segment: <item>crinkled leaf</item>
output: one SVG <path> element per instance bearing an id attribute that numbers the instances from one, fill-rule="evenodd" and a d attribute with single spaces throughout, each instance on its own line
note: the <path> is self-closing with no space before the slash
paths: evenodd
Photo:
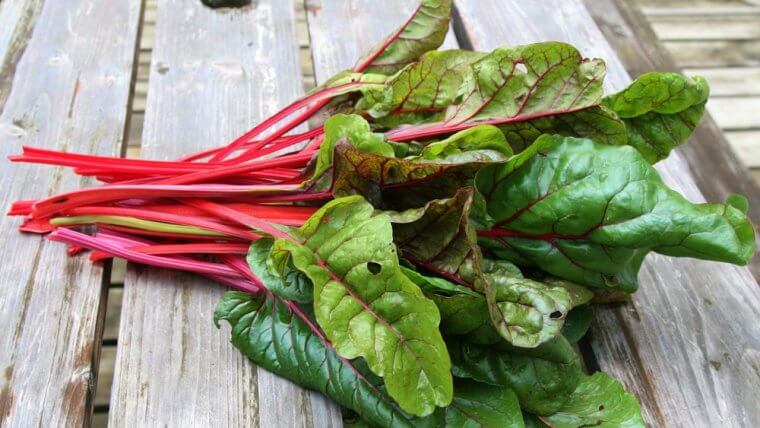
<path id="1" fill-rule="evenodd" d="M 497 330 L 507 341 L 516 346 L 532 348 L 548 341 L 559 334 L 564 323 L 565 318 L 572 307 L 570 295 L 566 288 L 554 286 L 524 278 L 516 278 L 507 276 L 484 273 L 485 294 L 491 319 Z"/>
<path id="2" fill-rule="evenodd" d="M 676 73 L 648 73 L 638 77 L 628 88 L 604 98 L 604 104 L 622 118 L 626 126 L 628 138 L 628 143 L 640 151 L 647 161 L 654 163 L 667 157 L 672 149 L 684 142 L 691 134 L 701 119 L 709 93 L 708 83 L 701 77 L 690 78 Z"/>
<path id="3" fill-rule="evenodd" d="M 361 197 L 353 196 L 334 200 L 325 205 L 294 233 L 298 243 L 285 239 L 276 239 L 270 256 L 280 272 L 289 262 L 307 275 L 314 285 L 314 312 L 317 321 L 340 355 L 350 359 L 363 356 L 372 372 L 383 377 L 389 393 L 405 411 L 418 415 L 428 415 L 438 406 L 449 405 L 452 395 L 452 383 L 449 358 L 438 328 L 440 316 L 435 304 L 424 296 L 420 289 L 402 273 L 394 245 L 390 220 L 386 214 L 374 213 L 374 208 Z"/>
<path id="4" fill-rule="evenodd" d="M 484 53 L 458 50 L 448 50 L 446 51 L 431 51 L 424 54 L 420 59 L 389 78 L 384 88 L 366 92 L 357 105 L 357 110 L 365 111 L 374 118 L 374 124 L 389 128 L 403 124 L 410 124 L 441 120 L 445 109 L 454 102 L 466 72 L 466 66 L 483 57 Z"/>
<path id="5" fill-rule="evenodd" d="M 483 266 L 475 232 L 469 220 L 469 213 L 472 200 L 472 189 L 464 188 L 457 192 L 454 198 L 431 201 L 423 208 L 390 214 L 394 225 L 394 238 L 405 257 L 417 264 L 444 277 L 483 291 L 491 320 L 500 334 L 508 341 L 516 346 L 534 347 L 559 334 L 566 315 L 572 306 L 569 284 L 551 285 L 523 278 L 519 272 L 505 271 L 501 265 L 491 262 L 487 266 Z M 433 300 L 445 306 L 441 311 L 462 310 L 470 312 L 468 305 L 481 309 L 481 305 L 469 301 L 475 298 L 450 297 Z M 483 328 L 480 318 L 486 316 L 485 310 L 477 319 L 455 320 L 455 326 L 448 326 L 449 316 L 444 316 L 443 330 L 448 333 L 452 328 L 457 331 L 461 330 L 463 324 L 474 329 Z M 591 298 L 591 293 L 575 285 L 574 293 L 585 291 L 586 301 Z"/>
<path id="6" fill-rule="evenodd" d="M 452 360 L 454 376 L 470 378 L 480 382 L 508 387 L 514 390 L 523 409 L 538 414 L 550 414 L 559 410 L 575 390 L 582 375 L 580 360 L 570 344 L 561 335 L 551 341 L 536 348 L 529 349 L 513 347 L 503 341 L 487 346 L 476 345 L 469 342 L 469 338 L 447 337 L 447 342 Z"/>
<path id="7" fill-rule="evenodd" d="M 358 61 L 358 65 L 370 64 L 362 71 L 370 73 L 393 74 L 407 65 L 415 61 L 426 52 L 437 49 L 443 42 L 448 31 L 452 7 L 452 0 L 422 0 L 409 19 L 380 44 L 371 50 Z"/>
<path id="8" fill-rule="evenodd" d="M 593 311 L 591 305 L 582 305 L 572 309 L 567 316 L 562 331 L 562 335 L 573 344 L 585 336 L 589 329 L 593 320 Z"/>
<path id="9" fill-rule="evenodd" d="M 312 286 L 310 280 L 301 272 L 291 266 L 286 266 L 281 276 L 276 276 L 270 272 L 267 263 L 273 243 L 273 239 L 263 238 L 252 243 L 247 256 L 247 261 L 252 273 L 261 280 L 269 291 L 284 299 L 296 301 L 302 303 L 311 303 L 313 298 L 312 295 Z"/>
<path id="10" fill-rule="evenodd" d="M 554 134 L 568 136 L 589 138 L 601 143 L 612 145 L 624 145 L 628 143 L 625 123 L 612 111 L 602 106 L 595 106 L 568 114 L 547 116 L 529 120 L 510 123 L 499 126 L 514 151 L 519 152 L 527 148 L 543 134 Z"/>
<path id="11" fill-rule="evenodd" d="M 621 384 L 605 373 L 598 372 L 590 376 L 583 376 L 577 388 L 569 398 L 556 413 L 541 418 L 551 426 L 558 428 L 576 428 L 593 426 L 606 428 L 635 427 L 645 427 L 639 404 L 634 396 L 624 390 Z"/>
<path id="12" fill-rule="evenodd" d="M 477 242 L 476 232 L 469 221 L 469 213 L 474 190 L 470 187 L 458 190 L 452 198 L 435 200 L 429 202 L 421 208 L 407 210 L 399 213 L 389 212 L 393 226 L 394 239 L 405 258 L 439 275 L 461 283 L 463 268 L 476 271 L 471 277 L 465 280 L 469 286 L 476 286 L 481 257 Z"/>
<path id="13" fill-rule="evenodd" d="M 452 404 L 424 418 L 417 418 L 403 411 L 387 393 L 381 379 L 371 373 L 361 360 L 352 361 L 342 358 L 299 316 L 294 314 L 288 304 L 273 295 L 254 295 L 238 292 L 227 292 L 219 303 L 215 312 L 215 322 L 228 321 L 232 328 L 232 344 L 258 365 L 303 387 L 321 392 L 343 406 L 360 415 L 361 419 L 355 426 L 406 427 L 437 427 L 492 426 L 491 422 L 501 419 L 519 426 L 520 410 L 514 395 L 509 388 L 480 384 L 470 381 L 458 381 Z"/>
<path id="14" fill-rule="evenodd" d="M 602 96 L 602 84 L 606 71 L 604 62 L 598 59 L 590 60 L 584 59 L 574 46 L 558 42 L 545 42 L 521 46 L 497 49 L 472 65 L 472 72 L 468 73 L 460 91 L 461 102 L 449 108 L 446 114 L 446 122 L 450 124 L 495 119 L 511 118 L 515 121 L 575 112 L 599 104 Z"/>
<path id="15" fill-rule="evenodd" d="M 431 156 L 436 159 L 424 159 L 418 156 L 403 159 L 394 157 L 394 149 L 399 152 L 398 148 L 384 140 L 382 134 L 373 133 L 365 119 L 355 115 L 339 115 L 326 124 L 325 131 L 328 135 L 321 147 L 312 179 L 303 185 L 306 190 L 331 190 L 336 197 L 359 194 L 365 197 L 378 208 L 402 209 L 420 206 L 431 200 L 452 197 L 459 188 L 470 184 L 478 170 L 487 165 L 505 161 L 509 157 L 492 148 L 495 144 L 491 138 L 483 143 L 483 149 L 467 151 L 468 144 L 460 135 L 482 134 L 484 130 L 464 131 L 445 140 L 439 156 Z M 473 141 L 472 147 L 480 147 L 479 143 Z"/>
<path id="16" fill-rule="evenodd" d="M 375 153 L 380 155 L 394 157 L 394 152 L 393 147 L 386 141 L 384 135 L 372 132 L 368 122 L 359 116 L 355 115 L 350 115 L 338 114 L 329 118 L 324 125 L 324 140 L 321 144 L 319 154 L 316 160 L 314 175 L 316 177 L 322 176 L 331 165 L 333 160 L 333 153 L 336 143 L 343 138 L 348 139 L 356 147 L 360 150 L 369 153 Z"/>
<path id="17" fill-rule="evenodd" d="M 655 170 L 635 149 L 598 144 L 590 140 L 545 135 L 535 142 L 542 147 L 538 154 L 514 169 L 497 165 L 483 169 L 476 180 L 478 189 L 486 197 L 488 214 L 496 222 L 491 231 L 481 233 L 481 244 L 501 258 L 520 264 L 536 266 L 556 276 L 593 287 L 619 288 L 630 293 L 637 288 L 637 273 L 644 258 L 649 251 L 675 256 L 686 256 L 745 265 L 754 252 L 754 232 L 743 211 L 732 204 L 693 204 L 665 185 Z"/>

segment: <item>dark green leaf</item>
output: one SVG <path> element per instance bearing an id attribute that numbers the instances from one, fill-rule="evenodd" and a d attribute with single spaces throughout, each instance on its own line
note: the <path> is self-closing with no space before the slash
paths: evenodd
<path id="1" fill-rule="evenodd" d="M 591 305 L 582 305 L 572 309 L 569 313 L 562 329 L 562 333 L 565 338 L 572 343 L 579 341 L 587 332 L 593 320 L 593 311 Z"/>
<path id="2" fill-rule="evenodd" d="M 306 388 L 316 390 L 330 397 L 341 405 L 358 412 L 365 419 L 378 426 L 414 426 L 409 415 L 402 411 L 394 401 L 387 396 L 382 388 L 382 382 L 362 367 L 340 357 L 300 318 L 294 315 L 283 301 L 270 295 L 255 295 L 239 292 L 227 292 L 219 303 L 215 312 L 215 323 L 225 319 L 232 326 L 232 344 L 255 363 Z"/>
<path id="3" fill-rule="evenodd" d="M 293 235 L 299 242 L 283 239 L 276 240 L 271 252 L 272 263 L 280 271 L 290 263 L 307 275 L 314 285 L 314 312 L 317 321 L 339 354 L 349 359 L 363 357 L 372 371 L 383 378 L 389 393 L 405 411 L 421 416 L 432 413 L 436 406 L 447 406 L 452 400 L 452 383 L 449 358 L 438 328 L 440 316 L 435 304 L 424 296 L 420 289 L 401 272 L 388 215 L 374 212 L 374 208 L 361 197 L 355 196 L 332 200 L 315 214 Z"/>
<path id="4" fill-rule="evenodd" d="M 481 244 L 501 258 L 520 264 L 536 266 L 556 276 L 593 287 L 617 288 L 630 292 L 637 288 L 637 273 L 644 258 L 649 251 L 675 256 L 686 256 L 741 264 L 745 264 L 754 253 L 754 232 L 743 211 L 733 205 L 693 204 L 665 185 L 653 167 L 634 149 L 597 144 L 590 140 L 545 135 L 535 142 L 541 147 L 538 154 L 518 167 L 494 166 L 482 170 L 477 179 L 477 188 L 486 197 L 488 213 L 495 223 L 491 231 L 482 232 Z"/>
<path id="5" fill-rule="evenodd" d="M 690 78 L 676 73 L 647 73 L 637 78 L 632 84 L 622 91 L 605 97 L 604 104 L 622 118 L 626 126 L 629 144 L 638 149 L 649 163 L 654 163 L 667 157 L 672 149 L 684 142 L 691 134 L 701 119 L 709 93 L 708 83 L 701 77 Z"/>
<path id="6" fill-rule="evenodd" d="M 645 427 L 639 404 L 634 396 L 626 392 L 620 383 L 605 373 L 598 372 L 590 376 L 583 376 L 577 388 L 569 398 L 556 413 L 541 418 L 551 426 L 558 428 L 576 428 L 593 426 L 607 428 L 632 427 Z"/>
<path id="7" fill-rule="evenodd" d="M 470 343 L 467 338 L 446 337 L 453 365 L 454 376 L 470 378 L 480 382 L 508 387 L 514 390 L 523 409 L 538 414 L 551 414 L 560 409 L 576 388 L 582 375 L 580 361 L 572 347 L 561 335 L 551 341 L 536 348 L 529 349 L 513 347 L 504 342 L 497 343 L 487 346 L 481 346 Z"/>
<path id="8" fill-rule="evenodd" d="M 361 361 L 350 361 L 340 357 L 319 334 L 309 327 L 307 319 L 292 312 L 294 306 L 271 295 L 254 295 L 238 292 L 227 292 L 219 303 L 215 312 L 215 323 L 225 320 L 232 326 L 232 344 L 255 363 L 306 388 L 318 391 L 328 396 L 341 405 L 357 413 L 361 418 L 354 426 L 411 427 L 513 426 L 521 427 L 520 411 L 511 389 L 480 384 L 470 381 L 458 381 L 452 404 L 445 408 L 440 408 L 433 414 L 424 418 L 417 418 L 406 413 L 388 396 L 381 379 L 373 375 Z M 500 419 L 505 425 L 492 424 Z"/>

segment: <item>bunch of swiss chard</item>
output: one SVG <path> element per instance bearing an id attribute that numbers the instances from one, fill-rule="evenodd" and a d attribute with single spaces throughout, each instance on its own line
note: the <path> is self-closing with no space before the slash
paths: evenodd
<path id="1" fill-rule="evenodd" d="M 584 335 L 591 321 L 590 303 L 620 298 L 636 290 L 638 269 L 649 252 L 743 264 L 754 254 L 754 231 L 746 217 L 747 201 L 734 195 L 724 204 L 693 204 L 663 183 L 653 165 L 689 137 L 703 113 L 709 90 L 704 80 L 671 73 L 647 73 L 618 93 L 603 95 L 604 61 L 585 58 L 570 44 L 551 42 L 497 49 L 492 52 L 436 51 L 448 30 L 451 0 L 424 0 L 404 25 L 349 70 L 341 73 L 227 145 L 172 161 L 108 158 L 27 148 L 12 160 L 73 167 L 79 175 L 95 177 L 105 184 L 34 201 L 17 201 L 10 214 L 25 216 L 22 228 L 69 244 L 72 255 L 89 248 L 93 261 L 117 256 L 133 262 L 197 272 L 232 288 L 217 306 L 215 319 L 232 325 L 232 343 L 257 365 L 332 398 L 363 423 L 372 426 L 643 426 L 637 400 L 604 373 L 585 374 L 573 344 Z M 302 122 L 328 114 L 329 118 L 311 131 L 293 133 Z M 97 225 L 89 235 L 75 230 L 82 225 Z"/>

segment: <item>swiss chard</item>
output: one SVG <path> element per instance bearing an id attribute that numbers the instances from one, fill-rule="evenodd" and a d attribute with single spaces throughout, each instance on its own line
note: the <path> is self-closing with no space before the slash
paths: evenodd
<path id="1" fill-rule="evenodd" d="M 491 52 L 437 51 L 449 28 L 452 0 L 424 0 L 406 22 L 349 70 L 339 73 L 226 145 L 170 161 L 109 158 L 26 147 L 10 160 L 71 167 L 78 175 L 96 177 L 104 185 L 13 204 L 9 214 L 25 217 L 20 229 L 69 244 L 72 255 L 90 248 L 92 261 L 116 256 L 147 265 L 195 272 L 238 291 L 225 294 L 214 316 L 231 324 L 233 344 L 254 362 L 305 387 L 320 391 L 357 414 L 362 426 L 458 427 L 463 426 L 644 426 L 636 399 L 605 374 L 584 375 L 572 344 L 586 333 L 592 320 L 591 303 L 618 300 L 636 289 L 638 269 L 649 252 L 744 264 L 754 253 L 754 230 L 746 217 L 747 201 L 734 195 L 724 204 L 694 204 L 666 186 L 652 166 L 689 137 L 701 117 L 709 91 L 704 80 L 671 73 L 645 73 L 619 93 L 603 96 L 604 61 L 584 58 L 572 45 L 554 42 L 500 48 Z M 323 124 L 301 133 L 293 130 L 321 113 L 332 114 Z M 84 225 L 95 226 L 92 236 L 69 229 Z"/>
<path id="2" fill-rule="evenodd" d="M 389 393 L 405 411 L 422 416 L 429 414 L 437 407 L 449 405 L 452 397 L 452 383 L 449 358 L 438 328 L 440 316 L 436 307 L 401 270 L 392 237 L 391 223 L 387 215 L 373 213 L 374 208 L 360 197 L 348 197 L 329 202 L 298 230 L 293 232 L 298 240 L 280 239 L 275 241 L 269 257 L 281 276 L 290 262 L 313 282 L 314 312 L 317 321 L 340 355 L 347 358 L 363 357 L 372 371 L 383 378 Z"/>
<path id="3" fill-rule="evenodd" d="M 683 256 L 745 264 L 754 253 L 753 230 L 740 204 L 731 200 L 725 205 L 691 203 L 663 183 L 656 171 L 638 152 L 628 147 L 607 146 L 589 140 L 545 135 L 535 143 L 543 146 L 538 155 L 513 170 L 500 166 L 488 167 L 477 176 L 477 187 L 487 199 L 487 210 L 494 223 L 490 230 L 480 232 L 482 245 L 501 258 L 520 264 L 536 266 L 551 274 L 593 287 L 618 288 L 630 292 L 637 288 L 637 273 L 646 254 L 651 251 L 674 256 Z"/>

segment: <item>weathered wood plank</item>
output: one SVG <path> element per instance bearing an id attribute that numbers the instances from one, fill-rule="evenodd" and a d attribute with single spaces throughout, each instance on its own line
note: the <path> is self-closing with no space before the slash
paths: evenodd
<path id="1" fill-rule="evenodd" d="M 683 72 L 690 76 L 700 75 L 706 78 L 710 85 L 711 95 L 715 96 L 750 95 L 755 95 L 760 96 L 760 67 L 731 67 L 727 68 L 694 68 L 684 69 Z"/>
<path id="2" fill-rule="evenodd" d="M 660 39 L 670 41 L 681 40 L 685 41 L 692 40 L 751 40 L 760 38 L 760 15 L 742 14 L 732 14 L 734 15 L 701 16 L 685 15 L 653 16 L 649 19 L 655 32 Z"/>
<path id="3" fill-rule="evenodd" d="M 760 329 L 757 322 L 757 309 L 760 305 L 760 288 L 746 268 L 694 260 L 649 256 L 640 276 L 641 288 L 629 305 L 599 307 L 596 312 L 596 321 L 592 334 L 592 346 L 601 368 L 619 379 L 641 399 L 646 420 L 653 426 L 713 427 L 718 426 L 757 426 L 760 422 L 760 413 L 752 392 L 760 389 L 757 367 L 760 363 Z M 507 43 L 525 43 L 548 39 L 564 40 L 574 44 L 587 54 L 601 56 L 608 62 L 612 87 L 619 88 L 631 79 L 580 1 L 550 0 L 531 2 L 484 0 L 477 1 L 457 0 L 465 34 L 470 35 L 476 48 L 487 49 Z M 680 151 L 658 167 L 664 180 L 694 201 L 704 200 Z"/>
<path id="4" fill-rule="evenodd" d="M 760 65 L 760 40 L 743 40 L 737 41 L 727 40 L 719 41 L 674 41 L 665 43 L 666 48 L 671 52 L 677 64 L 681 67 L 733 67 L 756 66 Z"/>
<path id="5" fill-rule="evenodd" d="M 640 9 L 647 17 L 676 15 L 681 16 L 715 16 L 740 14 L 753 15 L 760 15 L 760 8 L 755 5 L 751 5 L 741 2 L 718 2 L 711 0 L 696 2 L 689 0 L 684 0 L 684 3 L 672 3 L 668 5 L 664 5 L 656 0 L 652 0 L 659 4 L 647 6 L 645 3 Z M 641 3 L 640 1 L 630 3 L 637 4 Z"/>
<path id="6" fill-rule="evenodd" d="M 212 322 L 214 307 L 224 291 L 220 286 L 194 276 L 161 270 L 130 266 L 126 275 L 109 422 L 113 426 L 323 426 L 340 422 L 340 414 L 320 396 L 303 391 L 292 384 L 254 366 L 231 345 L 229 328 L 216 329 Z M 271 114 L 301 93 L 298 53 L 292 0 L 260 0 L 245 8 L 214 10 L 205 7 L 198 1 L 164 0 L 158 3 L 155 39 L 146 110 L 141 155 L 146 158 L 169 159 L 203 148 L 226 143 L 252 126 L 256 120 Z M 325 415 L 323 420 L 315 420 L 315 415 Z"/>
<path id="7" fill-rule="evenodd" d="M 738 131 L 726 132 L 726 137 L 734 150 L 735 150 L 741 159 L 751 168 L 760 168 L 760 129 L 756 130 L 746 131 Z"/>
<path id="8" fill-rule="evenodd" d="M 739 193 L 747 196 L 750 206 L 749 215 L 755 227 L 759 240 L 758 226 L 760 222 L 760 188 L 755 180 L 747 174 L 746 168 L 730 147 L 721 130 L 712 118 L 706 115 L 688 143 L 682 146 L 679 151 L 687 162 L 701 192 L 711 201 L 723 200 L 732 193 Z M 639 75 L 652 70 L 669 71 L 678 71 L 678 67 L 669 52 L 658 40 L 648 23 L 637 7 L 629 2 L 613 0 L 586 0 L 594 19 L 632 75 Z M 750 262 L 750 268 L 755 275 L 756 279 L 760 278 L 760 258 L 756 257 Z"/>
<path id="9" fill-rule="evenodd" d="M 26 145 L 108 155 L 118 155 L 125 131 L 140 13 L 140 2 L 95 3 L 83 0 L 0 1 L 0 159 L 18 152 Z M 0 245 L 7 250 L 0 268 L 0 373 L 0 426 L 81 426 L 89 422 L 99 354 L 105 293 L 102 267 L 89 263 L 86 257 L 68 258 L 64 247 L 37 237 L 17 233 L 19 219 L 2 216 L 0 220 Z M 14 200 L 41 197 L 93 183 L 64 170 L 5 163 L 0 170 L 0 205 L 5 211 Z"/>
<path id="10" fill-rule="evenodd" d="M 322 82 L 338 72 L 352 67 L 365 52 L 379 43 L 389 34 L 409 17 L 417 4 L 416 0 L 389 0 L 381 2 L 370 0 L 341 1 L 337 0 L 306 0 L 306 8 L 312 45 L 312 52 L 317 83 Z M 454 35 L 450 32 L 441 49 L 450 49 L 458 47 Z M 340 31 L 336 31 L 336 23 L 340 23 Z"/>
<path id="11" fill-rule="evenodd" d="M 737 130 L 760 129 L 760 97 L 740 97 L 715 97 L 710 99 L 707 104 L 708 109 L 718 125 L 725 130 Z"/>

